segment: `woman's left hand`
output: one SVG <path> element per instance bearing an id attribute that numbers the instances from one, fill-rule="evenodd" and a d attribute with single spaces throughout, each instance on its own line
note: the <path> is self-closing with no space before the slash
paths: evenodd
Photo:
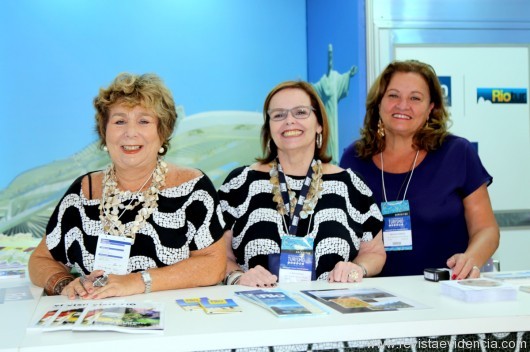
<path id="1" fill-rule="evenodd" d="M 459 280 L 469 278 L 480 278 L 480 268 L 474 264 L 473 259 L 469 257 L 464 253 L 459 253 L 454 255 L 447 260 L 447 264 L 448 268 L 452 269 L 452 275 L 451 279 L 455 280 Z"/>
<path id="2" fill-rule="evenodd" d="M 328 282 L 339 282 L 343 283 L 352 282 L 361 282 L 363 277 L 363 271 L 361 267 L 354 263 L 342 261 L 337 263 L 332 271 L 330 271 L 328 278 Z"/>

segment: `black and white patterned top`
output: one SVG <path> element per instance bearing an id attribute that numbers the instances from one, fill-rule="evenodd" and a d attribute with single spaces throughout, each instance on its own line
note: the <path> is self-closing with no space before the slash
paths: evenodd
<path id="1" fill-rule="evenodd" d="M 127 272 L 134 272 L 151 268 L 169 266 L 190 257 L 190 252 L 208 247 L 222 237 L 224 224 L 215 188 L 205 174 L 176 186 L 161 190 L 159 194 L 158 206 L 137 234 L 131 249 Z M 93 271 L 93 267 L 98 236 L 104 232 L 99 217 L 100 199 L 87 199 L 83 193 L 81 183 L 84 175 L 75 180 L 56 207 L 48 223 L 46 233 L 46 245 L 55 259 L 71 268 L 75 267 L 78 272 L 88 274 Z M 138 205 L 135 209 L 127 210 L 120 219 L 126 226 L 131 225 L 141 205 Z M 128 204 L 129 200 L 124 200 L 124 205 Z"/>
<path id="2" fill-rule="evenodd" d="M 308 236 L 314 238 L 314 251 L 316 278 L 325 280 L 338 261 L 352 261 L 357 255 L 361 241 L 371 241 L 382 228 L 382 215 L 372 196 L 372 192 L 357 174 L 348 169 L 338 173 L 323 175 L 323 188 L 322 197 L 318 202 L 313 216 L 299 222 L 297 236 Z M 219 191 L 221 207 L 226 225 L 225 229 L 231 229 L 233 233 L 232 247 L 238 264 L 245 270 L 260 265 L 268 269 L 268 254 L 280 253 L 281 243 L 280 236 L 288 235 L 281 216 L 276 209 L 276 204 L 273 199 L 269 173 L 253 170 L 248 166 L 235 169 L 228 176 Z M 286 175 L 287 182 L 298 198 L 305 177 L 290 176 Z M 287 225 L 290 220 L 286 215 Z"/>

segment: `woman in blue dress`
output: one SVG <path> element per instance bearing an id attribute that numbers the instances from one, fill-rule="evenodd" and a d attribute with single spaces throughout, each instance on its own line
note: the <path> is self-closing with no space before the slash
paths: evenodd
<path id="1" fill-rule="evenodd" d="M 340 163 L 343 168 L 350 168 L 363 176 L 381 207 L 385 219 L 383 236 L 387 257 L 381 276 L 420 275 L 425 268 L 451 268 L 453 279 L 472 278 L 480 276 L 480 269 L 493 254 L 499 243 L 499 229 L 494 216 L 487 188 L 493 180 L 482 164 L 476 149 L 468 140 L 449 134 L 447 126 L 449 115 L 445 107 L 441 86 L 434 70 L 430 65 L 414 60 L 391 62 L 375 81 L 368 94 L 366 105 L 367 109 L 360 138 L 345 150 Z"/>

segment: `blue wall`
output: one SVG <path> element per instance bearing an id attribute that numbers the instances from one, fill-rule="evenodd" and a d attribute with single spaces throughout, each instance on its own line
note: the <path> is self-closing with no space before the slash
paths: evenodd
<path id="1" fill-rule="evenodd" d="M 366 59 L 365 0 L 307 0 L 308 40 L 307 44 L 308 52 L 308 80 L 315 83 L 326 72 L 328 65 L 328 59 L 327 52 L 329 43 L 333 45 L 333 69 L 341 73 L 348 71 L 353 65 L 358 67 L 358 73 L 350 79 L 349 95 L 340 101 L 338 113 L 339 119 L 339 149 L 341 156 L 343 150 L 359 136 L 359 130 L 364 120 L 366 91 Z"/>
<path id="2" fill-rule="evenodd" d="M 137 73 L 156 72 L 166 81 L 178 104 L 183 106 L 187 115 L 214 110 L 233 110 L 260 111 L 266 94 L 275 84 L 288 79 L 307 79 L 306 0 L 188 0 L 19 0 L 2 2 L 0 14 L 0 123 L 0 190 L 8 186 L 9 182 L 20 173 L 38 166 L 69 157 L 97 139 L 94 130 L 92 100 L 100 87 L 108 84 L 119 72 L 128 71 Z M 323 67 L 315 70 L 315 75 L 322 74 Z M 326 50 L 319 53 L 325 59 Z M 347 59 L 352 65 L 356 59 Z"/>

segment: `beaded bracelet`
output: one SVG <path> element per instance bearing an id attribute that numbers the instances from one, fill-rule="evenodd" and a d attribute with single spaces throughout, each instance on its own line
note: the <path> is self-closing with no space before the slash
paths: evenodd
<path id="1" fill-rule="evenodd" d="M 231 271 L 225 278 L 223 282 L 226 285 L 237 285 L 241 277 L 244 273 L 244 271 L 239 269 L 238 269 Z"/>
<path id="2" fill-rule="evenodd" d="M 55 295 L 61 295 L 62 291 L 68 284 L 74 280 L 74 276 L 69 273 L 65 272 L 59 272 L 52 275 L 48 280 L 44 288 L 45 292 L 48 296 Z"/>

